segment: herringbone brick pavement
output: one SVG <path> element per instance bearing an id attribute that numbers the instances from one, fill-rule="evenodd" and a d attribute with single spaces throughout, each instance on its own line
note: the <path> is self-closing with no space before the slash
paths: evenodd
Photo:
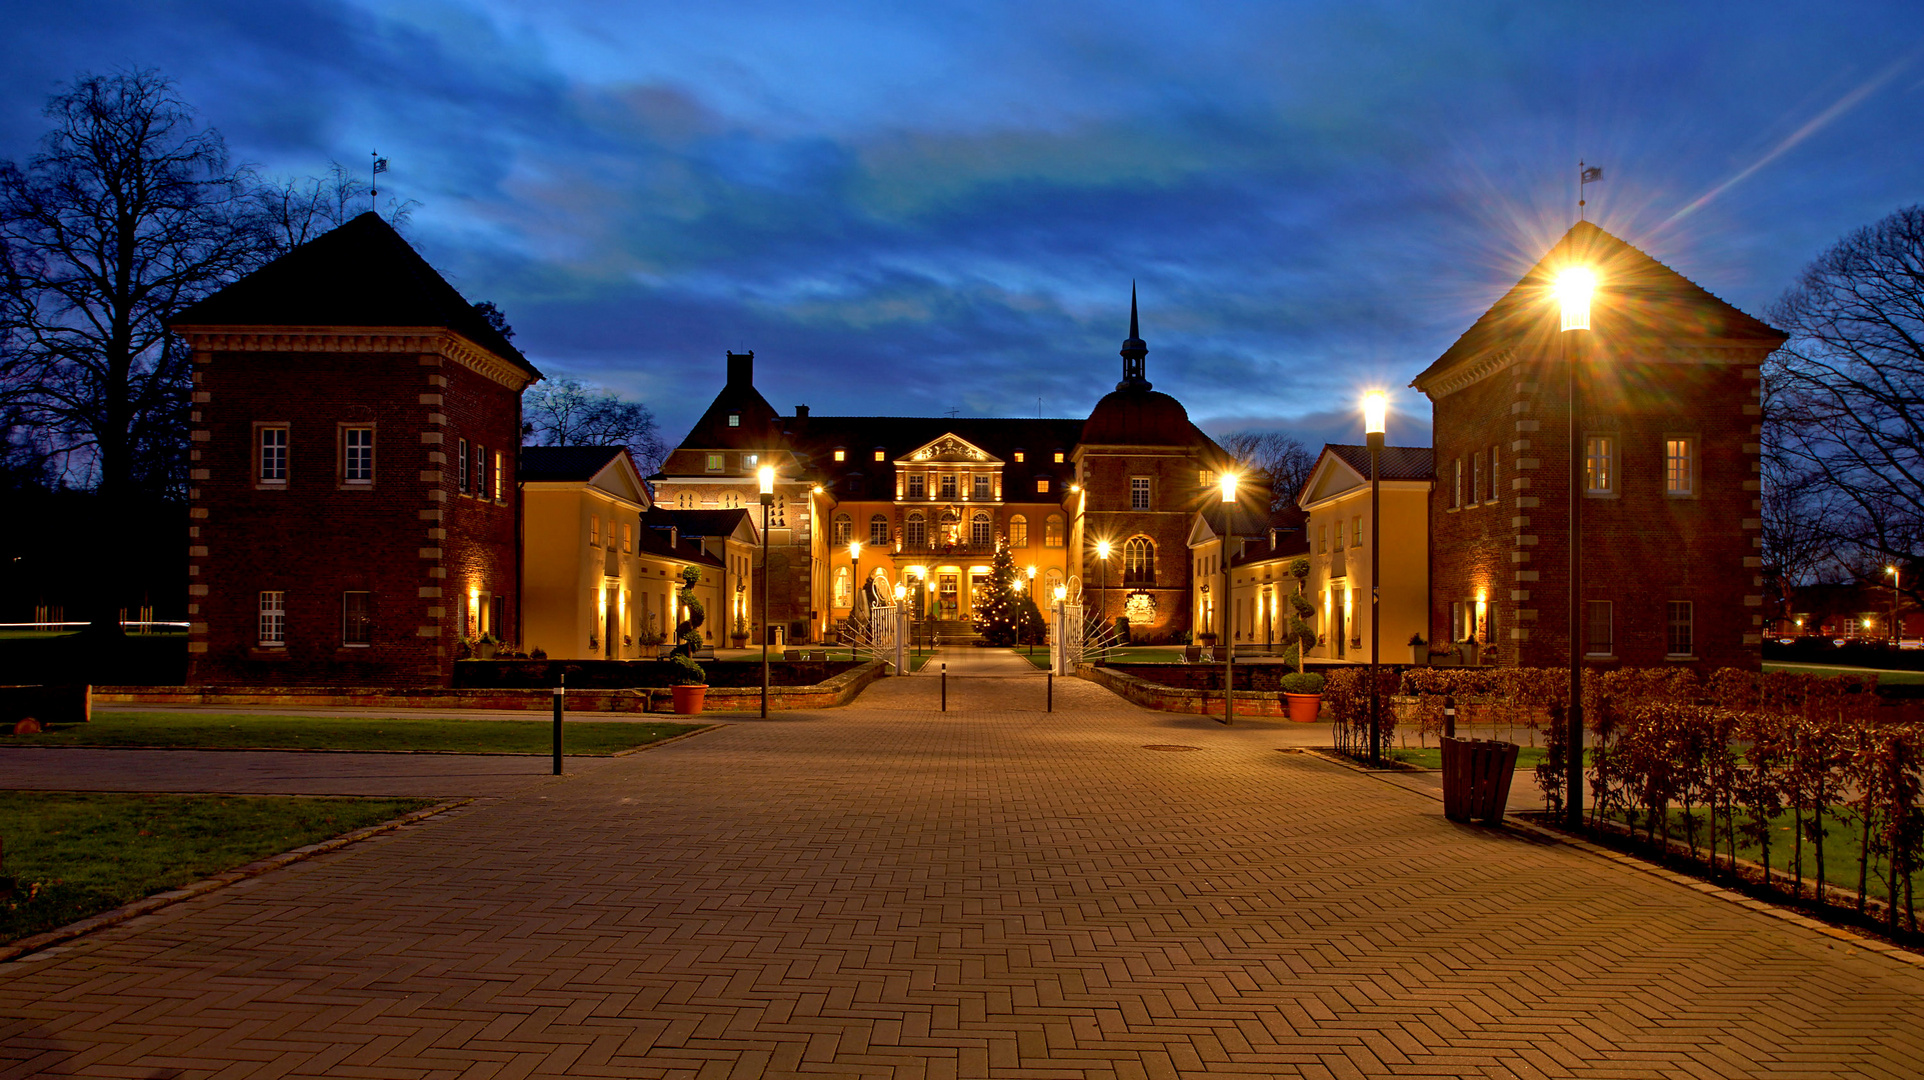
<path id="1" fill-rule="evenodd" d="M 936 713 L 933 678 L 888 680 L 847 710 L 750 721 L 455 813 L 140 919 L 0 972 L 0 1063 L 6 1076 L 639 1076 L 1168 1077 L 1181 1075 L 1574 1077 L 1914 1077 L 1924 1073 L 1924 974 L 1901 963 L 1580 852 L 1444 822 L 1434 801 L 1276 747 L 1276 722 L 1214 723 L 1136 710 L 1088 683 L 1058 681 L 1056 714 L 1042 714 L 1035 682 L 952 679 L 949 713 Z"/>

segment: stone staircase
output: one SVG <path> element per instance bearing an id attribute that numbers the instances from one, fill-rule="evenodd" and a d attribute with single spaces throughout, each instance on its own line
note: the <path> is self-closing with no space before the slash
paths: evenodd
<path id="1" fill-rule="evenodd" d="M 980 638 L 971 621 L 964 619 L 954 620 L 931 620 L 922 631 L 924 635 L 935 634 L 944 645 L 971 645 Z M 934 640 L 925 636 L 924 640 Z"/>

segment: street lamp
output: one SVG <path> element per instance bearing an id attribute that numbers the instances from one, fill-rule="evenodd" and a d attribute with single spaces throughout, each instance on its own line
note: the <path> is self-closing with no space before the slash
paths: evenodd
<path id="1" fill-rule="evenodd" d="M 1112 549 L 1110 543 L 1106 540 L 1099 540 L 1095 546 L 1096 555 L 1100 561 L 1100 572 L 1098 592 L 1098 615 L 1097 622 L 1098 626 L 1106 626 L 1106 563 Z"/>
<path id="2" fill-rule="evenodd" d="M 768 613 L 770 587 L 768 579 L 769 528 L 774 496 L 775 469 L 770 465 L 763 465 L 758 470 L 760 497 L 763 513 L 762 544 L 763 549 L 761 590 L 762 684 L 760 715 L 765 719 L 768 714 L 768 698 L 770 681 L 769 648 L 770 631 Z"/>
<path id="3" fill-rule="evenodd" d="M 1892 576 L 1891 611 L 1891 637 L 1894 645 L 1901 645 L 1902 635 L 1897 613 L 1899 585 L 1901 575 L 1894 564 L 1886 566 L 1886 574 Z"/>
<path id="4" fill-rule="evenodd" d="M 859 560 L 863 544 L 858 540 L 851 540 L 848 547 L 852 564 L 851 569 L 851 578 L 852 588 L 850 601 L 851 618 L 854 613 L 856 605 L 856 598 L 862 586 L 859 570 Z M 851 641 L 851 660 L 856 659 L 856 644 Z"/>
<path id="5" fill-rule="evenodd" d="M 1387 402 L 1386 393 L 1372 390 L 1364 396 L 1366 439 L 1370 457 L 1371 511 L 1370 566 L 1371 597 L 1370 704 L 1370 759 L 1373 765 L 1379 763 L 1381 741 L 1379 665 L 1380 648 L 1380 457 L 1385 441 Z"/>
<path id="6" fill-rule="evenodd" d="M 1224 697 L 1224 724 L 1233 726 L 1233 636 L 1231 622 L 1231 548 L 1234 533 L 1233 514 L 1236 504 L 1238 477 L 1233 471 L 1224 471 L 1219 478 L 1221 500 L 1224 509 L 1223 570 L 1223 592 L 1219 606 L 1222 610 L 1225 674 Z"/>
<path id="7" fill-rule="evenodd" d="M 1568 576 L 1569 690 L 1566 813 L 1568 826 L 1574 830 L 1582 828 L 1584 733 L 1582 691 L 1581 509 L 1582 491 L 1580 485 L 1586 454 L 1579 414 L 1580 404 L 1578 370 L 1583 339 L 1569 336 L 1569 332 L 1590 330 L 1590 302 L 1597 283 L 1593 270 L 1576 265 L 1560 271 L 1554 287 L 1561 306 L 1561 343 L 1565 362 L 1567 386 L 1569 459 L 1568 466 Z"/>

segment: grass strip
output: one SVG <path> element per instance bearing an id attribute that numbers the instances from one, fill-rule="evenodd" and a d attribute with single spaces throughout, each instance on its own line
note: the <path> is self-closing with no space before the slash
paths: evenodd
<path id="1" fill-rule="evenodd" d="M 380 718 L 154 712 L 104 712 L 88 723 L 58 725 L 39 735 L 0 734 L 0 746 L 151 747 L 189 749 L 283 749 L 354 751 L 427 751 L 486 754 L 549 754 L 553 730 L 549 718 L 510 719 Z M 705 727 L 699 724 L 567 720 L 564 726 L 564 749 L 569 755 L 606 756 Z"/>
<path id="2" fill-rule="evenodd" d="M 0 840 L 4 841 L 3 873 L 14 881 L 14 895 L 0 904 L 0 942 L 40 933 L 260 859 L 383 822 L 432 804 L 430 799 L 0 791 Z"/>
<path id="3" fill-rule="evenodd" d="M 1907 685 L 1924 684 L 1924 672 L 1828 665 L 1763 662 L 1762 669 L 1766 672 L 1786 672 L 1824 676 L 1828 677 L 1876 675 L 1880 685 Z"/>

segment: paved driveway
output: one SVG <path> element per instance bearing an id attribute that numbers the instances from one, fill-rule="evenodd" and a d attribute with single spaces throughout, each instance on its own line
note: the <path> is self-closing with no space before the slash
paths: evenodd
<path id="1" fill-rule="evenodd" d="M 8 1075 L 675 1076 L 1161 1077 L 1215 1072 L 1283 1076 L 1918 1076 L 1924 1069 L 1924 972 L 1585 853 L 1445 823 L 1433 799 L 1277 748 L 1279 727 L 1141 712 L 1088 683 L 1057 681 L 1057 713 L 1043 715 L 1034 677 L 981 679 L 980 657 L 956 653 L 946 715 L 927 676 L 882 682 L 851 709 L 746 722 L 457 811 L 0 968 L 0 1060 Z"/>

